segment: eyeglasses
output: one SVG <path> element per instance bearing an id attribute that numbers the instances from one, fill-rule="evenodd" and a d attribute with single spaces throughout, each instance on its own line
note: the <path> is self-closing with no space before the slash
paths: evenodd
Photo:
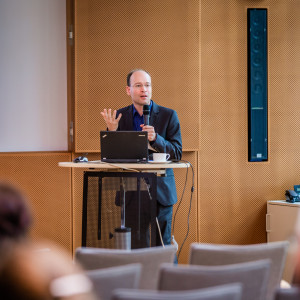
<path id="1" fill-rule="evenodd" d="M 131 87 L 138 89 L 141 89 L 143 87 L 147 88 L 147 89 L 151 87 L 151 84 L 149 83 L 143 84 L 137 83 L 139 84 L 135 84 Z"/>

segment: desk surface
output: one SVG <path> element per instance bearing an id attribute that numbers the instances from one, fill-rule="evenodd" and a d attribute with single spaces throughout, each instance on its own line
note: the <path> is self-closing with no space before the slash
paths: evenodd
<path id="1" fill-rule="evenodd" d="M 300 208 L 300 202 L 293 202 L 295 203 L 288 202 L 284 200 L 271 200 L 267 201 L 268 206 L 269 205 L 273 205 L 288 206 L 292 206 Z"/>
<path id="2" fill-rule="evenodd" d="M 99 161 L 91 161 L 87 162 L 81 162 L 77 163 L 71 162 L 59 162 L 58 164 L 60 167 L 79 168 L 105 169 L 113 169 L 134 170 L 160 170 L 170 168 L 186 168 L 190 167 L 190 163 L 181 162 L 159 163 L 106 163 Z"/>

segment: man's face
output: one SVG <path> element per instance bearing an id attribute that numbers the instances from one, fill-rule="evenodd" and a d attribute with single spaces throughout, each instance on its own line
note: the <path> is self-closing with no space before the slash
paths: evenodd
<path id="1" fill-rule="evenodd" d="M 149 106 L 152 95 L 151 77 L 145 72 L 143 71 L 136 71 L 131 75 L 130 82 L 130 86 L 127 86 L 126 89 L 127 95 L 131 96 L 134 105 L 142 106 L 146 104 Z"/>

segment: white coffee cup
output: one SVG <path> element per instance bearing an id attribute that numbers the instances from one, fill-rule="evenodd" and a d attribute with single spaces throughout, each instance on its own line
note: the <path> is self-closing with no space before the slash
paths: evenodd
<path id="1" fill-rule="evenodd" d="M 158 162 L 165 162 L 170 158 L 170 154 L 164 153 L 153 153 L 153 161 Z"/>

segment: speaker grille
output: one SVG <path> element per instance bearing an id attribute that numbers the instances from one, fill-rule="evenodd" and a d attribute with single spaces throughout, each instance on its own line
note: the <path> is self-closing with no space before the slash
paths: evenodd
<path id="1" fill-rule="evenodd" d="M 248 9 L 248 25 L 247 29 L 248 35 L 248 161 L 264 161 L 268 160 L 268 102 L 267 79 L 267 9 Z"/>

